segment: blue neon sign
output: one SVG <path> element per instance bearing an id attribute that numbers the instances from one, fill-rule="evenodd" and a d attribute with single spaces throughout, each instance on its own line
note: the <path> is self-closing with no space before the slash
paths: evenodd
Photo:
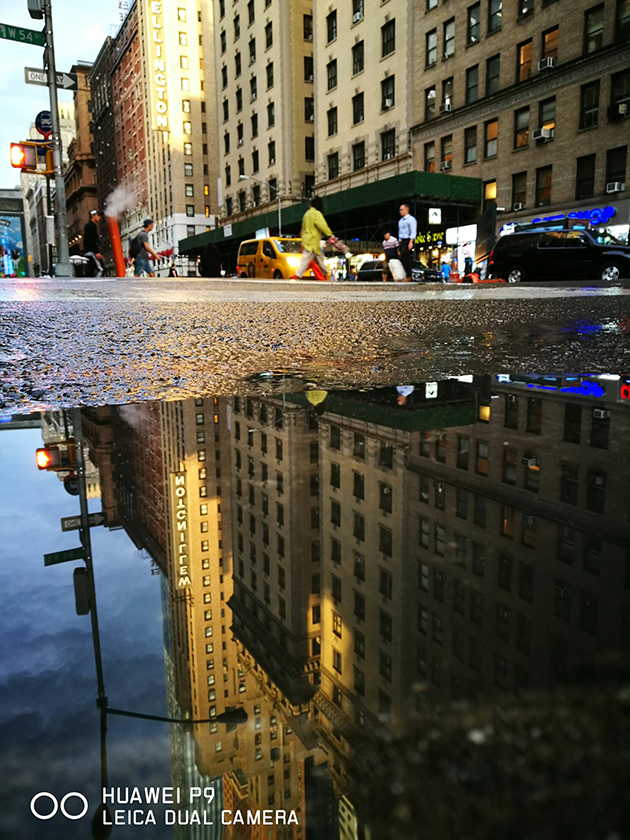
<path id="1" fill-rule="evenodd" d="M 562 221 L 565 219 L 580 220 L 584 220 L 589 222 L 593 225 L 607 224 L 616 213 L 616 208 L 610 206 L 603 208 L 593 208 L 589 210 L 576 211 L 566 214 L 559 214 L 543 217 L 538 217 L 533 219 L 533 223 L 548 223 Z"/>

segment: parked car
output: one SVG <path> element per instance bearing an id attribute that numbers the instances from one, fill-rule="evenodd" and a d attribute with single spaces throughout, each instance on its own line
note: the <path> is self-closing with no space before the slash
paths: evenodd
<path id="1" fill-rule="evenodd" d="M 598 279 L 611 282 L 630 276 L 630 247 L 604 231 L 592 230 L 557 230 L 543 229 L 520 231 L 502 236 L 497 242 L 490 256 L 489 269 L 492 278 L 501 278 L 511 283 L 527 280 L 558 279 Z"/>
<path id="2" fill-rule="evenodd" d="M 384 261 L 378 259 L 374 260 L 367 260 L 361 266 L 356 277 L 357 281 L 382 281 L 384 271 L 386 272 L 389 280 L 391 280 L 391 274 Z M 416 282 L 444 282 L 444 278 L 440 271 L 436 269 L 431 269 L 416 260 L 412 267 L 412 280 Z"/>
<path id="3" fill-rule="evenodd" d="M 287 279 L 294 275 L 300 263 L 302 250 L 300 239 L 272 237 L 263 239 L 245 240 L 240 245 L 237 264 L 237 276 L 243 278 L 282 279 Z M 310 268 L 304 276 L 312 276 Z"/>

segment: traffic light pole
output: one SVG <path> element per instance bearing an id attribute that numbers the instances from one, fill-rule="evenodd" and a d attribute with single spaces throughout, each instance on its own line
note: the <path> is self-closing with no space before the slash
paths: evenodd
<path id="1" fill-rule="evenodd" d="M 63 173 L 62 144 L 61 137 L 56 78 L 56 71 L 52 14 L 52 0 L 44 0 L 45 35 L 46 39 L 45 61 L 50 95 L 50 106 L 53 132 L 52 139 L 55 172 L 56 208 L 58 236 L 58 260 L 56 270 L 56 275 L 62 277 L 72 277 L 72 270 L 69 259 L 69 249 L 67 219 L 65 184 Z"/>

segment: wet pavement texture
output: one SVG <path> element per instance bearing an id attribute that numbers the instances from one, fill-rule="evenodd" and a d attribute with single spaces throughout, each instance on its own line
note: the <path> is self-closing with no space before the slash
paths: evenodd
<path id="1" fill-rule="evenodd" d="M 178 398 L 210 390 L 221 394 L 236 391 L 253 376 L 269 370 L 287 369 L 300 387 L 305 378 L 332 387 L 366 387 L 464 372 L 486 372 L 491 369 L 604 371 L 627 368 L 630 361 L 630 293 L 625 287 L 561 286 L 421 286 L 405 284 L 332 284 L 186 280 L 70 281 L 51 280 L 4 283 L 0 288 L 0 412 L 86 404 L 119 403 L 137 399 Z"/>
<path id="2" fill-rule="evenodd" d="M 630 376 L 475 375 L 366 390 L 199 396 L 181 400 L 15 415 L 0 424 L 0 686 L 0 836 L 30 840 L 69 840 L 110 835 L 90 828 L 105 786 L 120 817 L 110 836 L 124 840 L 244 840 L 261 827 L 233 825 L 236 813 L 295 813 L 295 824 L 264 827 L 275 840 L 560 840 L 625 840 L 630 834 L 627 792 L 630 781 Z M 75 560 L 45 565 L 43 555 L 90 544 L 99 621 L 80 612 Z M 29 803 L 39 791 L 83 793 L 89 812 L 79 820 L 33 818 Z M 38 473 L 34 453 L 70 442 L 86 461 L 71 454 L 64 470 Z M 71 478 L 86 490 L 90 512 L 102 522 L 80 534 L 59 523 L 80 513 Z M 146 804 L 145 787 L 180 789 L 182 805 Z M 190 788 L 206 789 L 209 795 L 188 803 Z M 95 672 L 95 651 L 103 658 L 103 684 Z"/>

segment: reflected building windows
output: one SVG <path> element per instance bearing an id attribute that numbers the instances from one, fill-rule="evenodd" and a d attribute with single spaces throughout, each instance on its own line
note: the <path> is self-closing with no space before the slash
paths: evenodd
<path id="1" fill-rule="evenodd" d="M 455 562 L 457 566 L 464 568 L 466 567 L 467 553 L 467 538 L 465 535 L 455 534 Z"/>
<path id="2" fill-rule="evenodd" d="M 331 425 L 330 430 L 330 448 L 338 450 L 341 448 L 341 429 L 337 426 Z"/>
<path id="3" fill-rule="evenodd" d="M 361 514 L 355 511 L 353 514 L 353 535 L 357 540 L 364 541 L 365 539 L 365 517 Z"/>
<path id="4" fill-rule="evenodd" d="M 365 694 L 365 677 L 364 673 L 354 666 L 354 688 L 356 692 L 362 696 L 366 695 Z"/>
<path id="5" fill-rule="evenodd" d="M 460 487 L 456 487 L 456 516 L 462 519 L 467 519 L 468 511 L 468 491 Z"/>
<path id="6" fill-rule="evenodd" d="M 476 470 L 477 474 L 487 476 L 488 474 L 488 444 L 484 442 L 478 442 L 476 446 Z"/>
<path id="7" fill-rule="evenodd" d="M 361 459 L 365 459 L 365 436 L 361 434 L 354 433 L 353 440 L 353 457 Z"/>
<path id="8" fill-rule="evenodd" d="M 507 394 L 505 398 L 505 422 L 504 424 L 506 428 L 514 429 L 518 429 L 519 405 L 519 399 L 517 395 L 513 394 Z"/>
<path id="9" fill-rule="evenodd" d="M 353 494 L 356 499 L 365 499 L 365 478 L 363 474 L 357 472 L 353 472 Z"/>
<path id="10" fill-rule="evenodd" d="M 520 598 L 530 603 L 533 603 L 535 567 L 523 562 L 519 562 L 518 594 Z"/>
<path id="11" fill-rule="evenodd" d="M 429 589 L 429 566 L 424 563 L 419 563 L 419 588 L 423 591 L 428 593 Z"/>
<path id="12" fill-rule="evenodd" d="M 362 659 L 366 658 L 365 657 L 365 636 L 359 631 L 356 628 L 354 631 L 354 653 Z"/>
<path id="13" fill-rule="evenodd" d="M 383 610 L 379 610 L 379 633 L 382 639 L 386 641 L 392 641 L 392 619 L 390 615 Z"/>
<path id="14" fill-rule="evenodd" d="M 453 582 L 453 609 L 461 615 L 465 614 L 466 588 L 463 581 L 456 577 Z"/>
<path id="15" fill-rule="evenodd" d="M 366 620 L 365 619 L 365 599 L 363 595 L 355 590 L 354 595 L 354 614 L 356 618 L 362 621 Z M 341 594 L 340 583 L 339 581 L 339 594 Z"/>
<path id="16" fill-rule="evenodd" d="M 379 466 L 391 469 L 393 468 L 394 450 L 393 446 L 385 443 L 381 443 L 379 453 Z"/>
<path id="17" fill-rule="evenodd" d="M 542 419 L 543 403 L 542 399 L 536 398 L 528 398 L 527 411 L 527 432 L 540 435 L 542 431 Z"/>
<path id="18" fill-rule="evenodd" d="M 484 577 L 487 552 L 486 547 L 484 544 L 473 542 L 473 553 L 472 570 L 474 574 L 480 577 Z"/>
<path id="19" fill-rule="evenodd" d="M 514 535 L 514 518 L 515 512 L 513 506 L 503 505 L 501 509 L 501 535 L 513 539 Z"/>
<path id="20" fill-rule="evenodd" d="M 564 411 L 564 423 L 563 440 L 567 442 L 579 444 L 581 440 L 581 423 L 582 411 L 581 406 L 571 403 L 566 403 Z"/>
<path id="21" fill-rule="evenodd" d="M 560 501 L 573 505 L 577 505 L 578 501 L 578 486 L 579 470 L 578 466 L 570 464 L 561 464 L 561 471 L 560 496 Z"/>
<path id="22" fill-rule="evenodd" d="M 388 570 L 380 568 L 380 572 L 379 593 L 386 599 L 392 599 L 393 583 L 393 578 L 391 573 Z"/>
<path id="23" fill-rule="evenodd" d="M 470 617 L 472 622 L 481 625 L 483 620 L 484 595 L 476 590 L 471 593 L 471 610 Z"/>
<path id="24" fill-rule="evenodd" d="M 363 555 L 357 552 L 354 552 L 354 574 L 357 580 L 361 581 L 365 581 L 365 559 Z"/>
<path id="25" fill-rule="evenodd" d="M 331 579 L 332 596 L 334 601 L 341 602 L 342 594 L 342 584 L 341 579 L 332 574 Z"/>
<path id="26" fill-rule="evenodd" d="M 392 678 L 392 660 L 390 656 L 380 649 L 379 654 L 379 673 L 387 682 L 391 682 Z"/>
<path id="27" fill-rule="evenodd" d="M 458 436 L 457 441 L 457 459 L 456 464 L 458 468 L 468 470 L 469 466 L 469 438 L 467 437 Z"/>

